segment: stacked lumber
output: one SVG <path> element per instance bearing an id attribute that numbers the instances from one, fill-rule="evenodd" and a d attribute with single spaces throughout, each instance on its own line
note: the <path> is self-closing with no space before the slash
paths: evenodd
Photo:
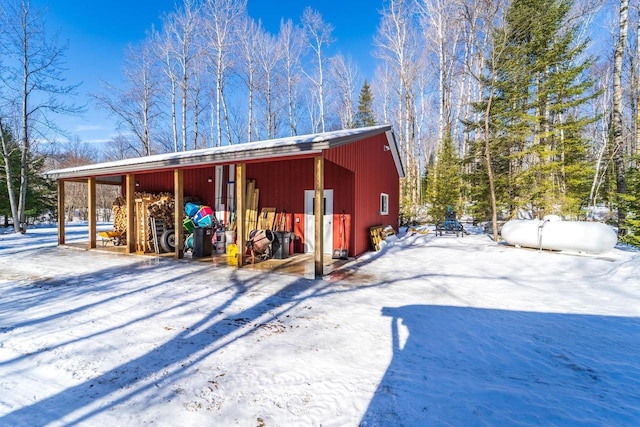
<path id="1" fill-rule="evenodd" d="M 261 210 L 257 223 L 257 229 L 264 230 L 268 229 L 270 230 L 274 230 L 274 227 L 276 215 L 276 208 L 270 208 L 266 207 Z"/>
<path id="2" fill-rule="evenodd" d="M 253 230 L 257 229 L 258 213 L 259 193 L 259 189 L 255 187 L 255 180 L 247 180 L 246 193 L 246 197 L 245 201 L 246 205 L 245 212 L 245 228 L 244 232 L 245 236 L 245 239 L 249 240 L 249 233 Z"/>
<path id="3" fill-rule="evenodd" d="M 276 213 L 274 226 L 276 231 L 282 232 L 289 231 L 289 225 L 287 219 L 287 215 L 286 210 L 283 210 L 283 211 Z"/>

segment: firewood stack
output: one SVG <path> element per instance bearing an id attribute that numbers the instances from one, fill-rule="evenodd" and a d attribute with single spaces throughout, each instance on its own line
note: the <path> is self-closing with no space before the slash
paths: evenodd
<path id="1" fill-rule="evenodd" d="M 135 192 L 133 200 L 144 199 L 147 212 L 146 218 L 154 218 L 158 221 L 164 222 L 167 228 L 173 228 L 174 219 L 175 202 L 172 193 L 164 193 L 154 194 L 139 192 Z M 114 230 L 122 232 L 125 232 L 127 228 L 127 213 L 126 198 L 120 195 L 113 203 L 114 225 Z M 147 229 L 143 235 L 148 237 L 148 247 L 152 247 L 153 237 L 150 222 L 145 225 Z M 141 222 L 137 219 L 134 224 Z"/>
<path id="2" fill-rule="evenodd" d="M 113 201 L 113 205 L 114 231 L 125 232 L 127 228 L 127 214 L 126 199 L 122 196 L 118 196 L 114 202 Z"/>
<path id="3" fill-rule="evenodd" d="M 162 194 L 155 195 L 151 198 L 152 202 L 147 205 L 148 216 L 156 219 L 156 221 L 163 221 L 168 228 L 173 228 L 175 208 L 175 204 L 173 196 L 169 193 L 160 193 Z"/>

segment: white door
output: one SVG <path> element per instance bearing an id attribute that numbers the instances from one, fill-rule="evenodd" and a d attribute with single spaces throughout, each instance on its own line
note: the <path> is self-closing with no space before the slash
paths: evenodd
<path id="1" fill-rule="evenodd" d="M 314 212 L 315 190 L 305 190 L 305 253 L 315 252 L 315 229 Z M 324 233 L 323 244 L 324 253 L 332 253 L 333 249 L 333 228 L 332 224 L 333 214 L 333 189 L 324 189 L 324 218 L 323 229 Z"/>

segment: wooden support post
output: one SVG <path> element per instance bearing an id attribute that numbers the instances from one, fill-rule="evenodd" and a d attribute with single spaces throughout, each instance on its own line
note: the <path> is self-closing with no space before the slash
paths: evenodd
<path id="1" fill-rule="evenodd" d="M 246 196 L 246 163 L 240 163 L 235 166 L 236 178 L 235 177 L 236 197 L 236 241 L 238 248 L 238 266 L 242 266 L 245 264 L 246 248 L 245 249 L 246 241 L 245 218 Z"/>
<path id="2" fill-rule="evenodd" d="M 175 258 L 180 259 L 184 258 L 184 230 L 183 226 L 184 208 L 184 181 L 183 176 L 184 174 L 182 169 L 174 169 L 174 196 L 175 204 L 174 219 L 175 241 Z"/>
<path id="3" fill-rule="evenodd" d="M 65 182 L 62 180 L 57 180 L 58 204 L 58 211 L 57 215 L 58 219 L 57 227 L 58 231 L 58 245 L 65 245 L 65 222 L 66 218 L 65 211 Z"/>
<path id="4" fill-rule="evenodd" d="M 125 187 L 126 195 L 126 210 L 127 214 L 126 237 L 127 244 L 126 247 L 126 253 L 134 253 L 136 240 L 135 239 L 136 234 L 135 221 L 135 199 L 134 195 L 135 191 L 135 175 L 131 174 L 127 174 L 126 177 Z"/>
<path id="5" fill-rule="evenodd" d="M 88 249 L 96 249 L 97 232 L 97 228 L 96 224 L 97 220 L 96 215 L 96 180 L 94 177 L 90 177 L 87 182 L 88 186 L 88 226 L 89 240 Z"/>
<path id="6" fill-rule="evenodd" d="M 314 199 L 315 241 L 314 261 L 315 267 L 315 278 L 321 278 L 324 272 L 323 257 L 324 250 L 323 246 L 324 236 L 324 231 L 323 227 L 324 219 L 324 160 L 323 156 L 318 156 L 314 158 L 314 191 L 315 189 Z"/>

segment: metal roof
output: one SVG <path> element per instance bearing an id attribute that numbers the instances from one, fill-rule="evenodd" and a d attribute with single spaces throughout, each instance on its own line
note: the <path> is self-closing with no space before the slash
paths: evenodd
<path id="1" fill-rule="evenodd" d="M 234 163 L 289 156 L 311 155 L 318 154 L 324 150 L 337 147 L 383 133 L 386 134 L 400 177 L 405 176 L 394 135 L 390 125 L 382 125 L 363 128 L 343 130 L 253 142 L 181 152 L 176 152 L 88 165 L 47 171 L 45 177 L 56 180 L 121 175 L 156 170 L 194 167 L 205 164 L 209 165 L 227 163 Z"/>

